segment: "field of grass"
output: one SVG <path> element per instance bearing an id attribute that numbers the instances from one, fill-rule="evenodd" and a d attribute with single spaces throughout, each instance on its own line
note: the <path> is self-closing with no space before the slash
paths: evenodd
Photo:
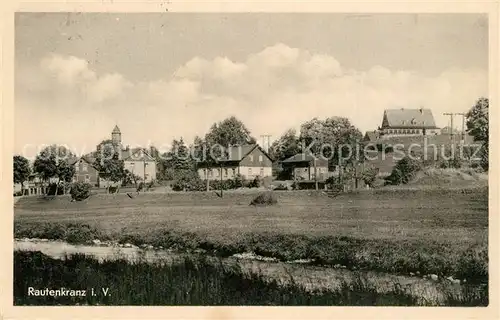
<path id="1" fill-rule="evenodd" d="M 187 258 L 177 264 L 154 264 L 142 262 L 131 263 L 124 260 L 105 261 L 100 263 L 94 258 L 83 255 L 72 255 L 63 260 L 56 260 L 37 252 L 14 251 L 14 305 L 21 305 L 202 305 L 289 305 L 384 306 L 404 306 L 419 305 L 418 301 L 412 293 L 396 285 L 389 292 L 379 292 L 376 287 L 368 285 L 361 277 L 350 284 L 344 283 L 336 290 L 324 290 L 308 291 L 293 282 L 284 285 L 255 274 L 244 273 L 237 265 L 227 265 L 208 260 L 202 256 Z M 458 294 L 450 292 L 446 294 L 444 305 L 475 306 L 488 306 L 488 289 L 486 285 L 482 290 L 470 290 L 464 287 Z M 86 290 L 86 297 L 57 296 L 29 296 L 29 287 L 40 289 L 44 288 Z"/>
<path id="2" fill-rule="evenodd" d="M 227 192 L 222 199 L 211 193 L 142 194 L 132 200 L 123 194 L 107 195 L 95 195 L 83 202 L 71 202 L 65 196 L 54 200 L 39 198 L 22 198 L 15 206 L 15 236 L 62 239 L 72 242 L 100 239 L 112 239 L 139 245 L 145 243 L 166 248 L 172 247 L 182 250 L 203 249 L 219 255 L 227 255 L 248 251 L 285 260 L 312 258 L 319 264 L 340 264 L 356 268 L 397 273 L 419 272 L 423 274 L 435 274 L 473 281 L 487 281 L 488 265 L 487 245 L 488 227 L 488 200 L 487 189 L 467 190 L 394 190 L 358 192 L 331 198 L 319 192 L 278 192 L 278 205 L 270 207 L 254 207 L 248 205 L 255 194 L 233 193 Z M 87 225 L 82 234 L 82 225 Z"/>

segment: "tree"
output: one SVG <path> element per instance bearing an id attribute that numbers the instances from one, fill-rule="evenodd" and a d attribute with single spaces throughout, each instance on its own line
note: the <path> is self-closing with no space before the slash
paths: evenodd
<path id="1" fill-rule="evenodd" d="M 98 151 L 96 155 L 96 160 L 94 164 L 95 168 L 99 173 L 99 177 L 112 182 L 116 183 L 121 182 L 125 177 L 124 161 L 120 159 L 119 153 L 115 146 L 108 141 L 110 140 L 105 140 L 98 145 Z M 109 184 L 107 189 L 109 193 Z"/>
<path id="2" fill-rule="evenodd" d="M 466 115 L 467 132 L 474 137 L 474 140 L 482 143 L 481 165 L 484 170 L 488 170 L 489 162 L 488 156 L 489 152 L 489 98 L 480 97 L 476 102 L 476 103 L 469 111 Z"/>
<path id="3" fill-rule="evenodd" d="M 324 120 L 320 120 L 315 118 L 302 124 L 300 132 L 300 137 L 302 152 L 311 152 L 312 154 L 321 156 L 329 160 L 330 169 L 334 164 L 339 164 L 343 166 L 348 164 L 352 164 L 359 161 L 363 161 L 363 156 L 361 152 L 364 149 L 361 143 L 363 135 L 360 130 L 350 123 L 349 119 L 342 117 L 331 117 Z"/>
<path id="4" fill-rule="evenodd" d="M 299 138 L 296 133 L 296 129 L 289 129 L 278 139 L 274 141 L 271 145 L 269 149 L 269 153 L 272 158 L 278 161 L 282 161 L 290 157 L 295 155 L 300 152 L 301 148 Z"/>
<path id="5" fill-rule="evenodd" d="M 195 163 L 200 161 L 204 161 L 206 154 L 206 144 L 204 140 L 200 137 L 196 135 L 190 148 L 191 151 L 191 155 Z"/>
<path id="6" fill-rule="evenodd" d="M 21 184 L 21 190 L 24 195 L 24 182 L 28 180 L 31 173 L 31 170 L 29 162 L 25 157 L 18 155 L 17 155 L 13 157 L 13 177 L 14 183 L 18 183 Z"/>
<path id="7" fill-rule="evenodd" d="M 179 140 L 174 140 L 172 144 L 172 148 L 170 152 L 170 156 L 171 166 L 169 166 L 175 170 L 189 170 L 193 169 L 193 163 L 191 158 L 190 153 L 182 138 Z"/>
<path id="8" fill-rule="evenodd" d="M 417 160 L 407 156 L 398 161 L 394 167 L 390 175 L 386 179 L 386 184 L 396 185 L 409 183 L 414 177 L 416 173 L 422 169 L 422 163 Z"/>
<path id="9" fill-rule="evenodd" d="M 66 161 L 71 158 L 76 156 L 64 146 L 51 145 L 43 149 L 37 156 L 34 162 L 34 170 L 39 176 L 43 182 L 47 182 L 50 179 L 59 177 L 59 169 L 60 161 Z"/>
<path id="10" fill-rule="evenodd" d="M 252 144 L 256 143 L 256 139 L 251 136 L 249 131 L 243 123 L 243 122 L 232 116 L 218 123 L 214 123 L 205 137 L 205 141 L 208 153 L 207 158 L 208 161 L 214 161 L 220 157 L 224 156 L 223 151 L 227 151 L 227 148 L 232 145 Z"/>
<path id="11" fill-rule="evenodd" d="M 57 167 L 56 176 L 58 179 L 56 187 L 56 191 L 55 195 L 59 194 L 58 193 L 58 188 L 60 183 L 62 182 L 66 184 L 71 182 L 75 174 L 75 168 L 72 164 L 71 166 L 66 159 L 60 159 L 58 162 Z"/>
<path id="12" fill-rule="evenodd" d="M 122 182 L 122 185 L 134 184 L 135 188 L 138 189 L 138 183 L 142 181 L 142 178 L 127 169 L 125 169 L 124 172 L 124 178 Z"/>

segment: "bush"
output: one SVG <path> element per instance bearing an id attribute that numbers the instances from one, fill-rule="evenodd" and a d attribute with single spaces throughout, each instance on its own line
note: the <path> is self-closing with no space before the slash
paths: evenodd
<path id="1" fill-rule="evenodd" d="M 98 229 L 94 227 L 87 224 L 75 223 L 67 223 L 64 236 L 64 240 L 68 242 L 68 243 L 79 244 L 87 243 L 95 239 L 100 239 L 104 238 Z"/>
<path id="2" fill-rule="evenodd" d="M 199 175 L 195 171 L 191 170 L 180 170 L 175 174 L 176 178 L 173 182 L 171 186 L 173 191 L 201 191 L 205 190 L 206 186 L 205 182 L 200 179 Z"/>
<path id="3" fill-rule="evenodd" d="M 144 186 L 144 182 L 140 182 L 137 187 L 136 190 L 138 192 L 143 190 L 145 185 Z"/>
<path id="4" fill-rule="evenodd" d="M 290 188 L 287 184 L 283 183 L 280 183 L 279 185 L 274 188 L 274 190 L 281 191 L 289 190 Z"/>
<path id="5" fill-rule="evenodd" d="M 461 168 L 461 163 L 458 159 L 454 158 L 451 159 L 442 161 L 439 166 L 439 168 L 443 169 L 452 168 L 458 169 Z"/>
<path id="6" fill-rule="evenodd" d="M 328 189 L 337 192 L 342 192 L 344 189 L 343 184 L 338 181 L 338 178 L 332 176 L 328 178 L 325 181 L 326 184 Z"/>
<path id="7" fill-rule="evenodd" d="M 374 187 L 379 171 L 379 170 L 380 169 L 371 167 L 366 169 L 365 169 L 363 173 L 362 174 L 362 178 L 365 184 L 366 184 L 371 187 Z"/>
<path id="8" fill-rule="evenodd" d="M 238 174 L 233 178 L 234 188 L 239 188 L 243 187 L 244 180 L 242 175 Z"/>
<path id="9" fill-rule="evenodd" d="M 56 188 L 57 190 L 57 195 L 63 195 L 64 193 L 64 186 L 62 183 L 58 185 L 55 183 L 51 183 L 48 188 L 47 195 L 56 195 Z"/>
<path id="10" fill-rule="evenodd" d="M 250 205 L 255 205 L 253 206 L 261 205 L 268 206 L 277 204 L 277 198 L 273 192 L 269 191 L 266 191 L 261 193 L 251 201 Z"/>
<path id="11" fill-rule="evenodd" d="M 397 162 L 391 173 L 386 179 L 386 184 L 394 185 L 405 184 L 409 183 L 414 177 L 416 173 L 422 169 L 422 164 L 418 161 L 407 156 Z"/>
<path id="12" fill-rule="evenodd" d="M 90 192 L 92 187 L 91 184 L 83 182 L 76 182 L 72 184 L 72 185 L 70 193 L 73 200 L 77 201 L 81 201 L 86 199 L 90 196 Z"/>
<path id="13" fill-rule="evenodd" d="M 258 176 L 257 176 L 249 183 L 248 187 L 251 188 L 258 188 L 260 187 L 262 183 L 262 179 Z"/>

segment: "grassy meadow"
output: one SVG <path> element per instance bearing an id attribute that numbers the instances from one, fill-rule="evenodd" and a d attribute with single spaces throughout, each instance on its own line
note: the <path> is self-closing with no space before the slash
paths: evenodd
<path id="1" fill-rule="evenodd" d="M 83 202 L 70 202 L 68 198 L 62 196 L 52 200 L 34 197 L 21 199 L 15 206 L 15 237 L 62 239 L 72 243 L 85 242 L 93 239 L 110 240 L 139 245 L 144 244 L 187 251 L 199 249 L 221 256 L 250 251 L 282 260 L 313 259 L 320 265 L 344 265 L 349 268 L 408 274 L 414 272 L 444 276 L 483 282 L 487 280 L 488 258 L 487 252 L 488 208 L 487 189 L 465 190 L 457 189 L 401 190 L 396 189 L 357 192 L 332 198 L 316 191 L 277 191 L 278 205 L 267 207 L 256 207 L 248 205 L 256 193 L 226 192 L 221 199 L 214 193 L 185 193 L 141 194 L 131 200 L 125 194 L 95 195 Z"/>
<path id="2" fill-rule="evenodd" d="M 188 258 L 176 264 L 168 264 L 137 262 L 133 263 L 123 260 L 99 262 L 94 258 L 80 254 L 68 256 L 64 260 L 53 259 L 39 252 L 14 251 L 14 305 L 205 305 L 247 305 L 290 306 L 296 305 L 343 306 L 403 306 L 428 305 L 415 297 L 414 293 L 396 284 L 390 291 L 381 292 L 360 277 L 351 283 L 342 283 L 337 290 L 320 290 L 308 291 L 293 282 L 284 285 L 274 280 L 266 279 L 259 274 L 245 273 L 236 265 L 227 265 L 206 259 L 202 256 Z M 452 306 L 488 306 L 488 291 L 487 286 L 481 289 L 461 288 L 460 292 L 446 291 L 443 305 Z M 86 290 L 86 295 L 77 297 L 63 296 L 29 296 L 29 287 L 58 289 L 60 288 Z"/>

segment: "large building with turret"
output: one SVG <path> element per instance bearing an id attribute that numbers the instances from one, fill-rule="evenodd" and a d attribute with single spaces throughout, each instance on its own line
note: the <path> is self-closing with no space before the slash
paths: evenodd
<path id="1" fill-rule="evenodd" d="M 156 179 L 156 161 L 147 148 L 136 148 L 130 149 L 128 146 L 124 147 L 122 143 L 122 135 L 118 126 L 115 126 L 111 133 L 111 139 L 114 149 L 118 154 L 119 159 L 124 160 L 124 168 L 135 174 L 141 181 L 150 182 Z M 75 166 L 75 174 L 73 180 L 74 182 L 79 181 L 90 183 L 94 186 L 104 188 L 115 184 L 100 177 L 95 165 L 96 158 L 97 158 L 99 146 L 96 151 L 86 155 L 79 157 L 68 159 L 68 164 Z"/>
<path id="2" fill-rule="evenodd" d="M 146 182 L 149 182 L 156 179 L 156 163 L 155 159 L 147 148 L 136 148 L 130 149 L 128 146 L 124 147 L 122 143 L 122 137 L 121 130 L 116 125 L 111 133 L 111 140 L 119 156 L 119 159 L 123 160 L 125 168 Z"/>

